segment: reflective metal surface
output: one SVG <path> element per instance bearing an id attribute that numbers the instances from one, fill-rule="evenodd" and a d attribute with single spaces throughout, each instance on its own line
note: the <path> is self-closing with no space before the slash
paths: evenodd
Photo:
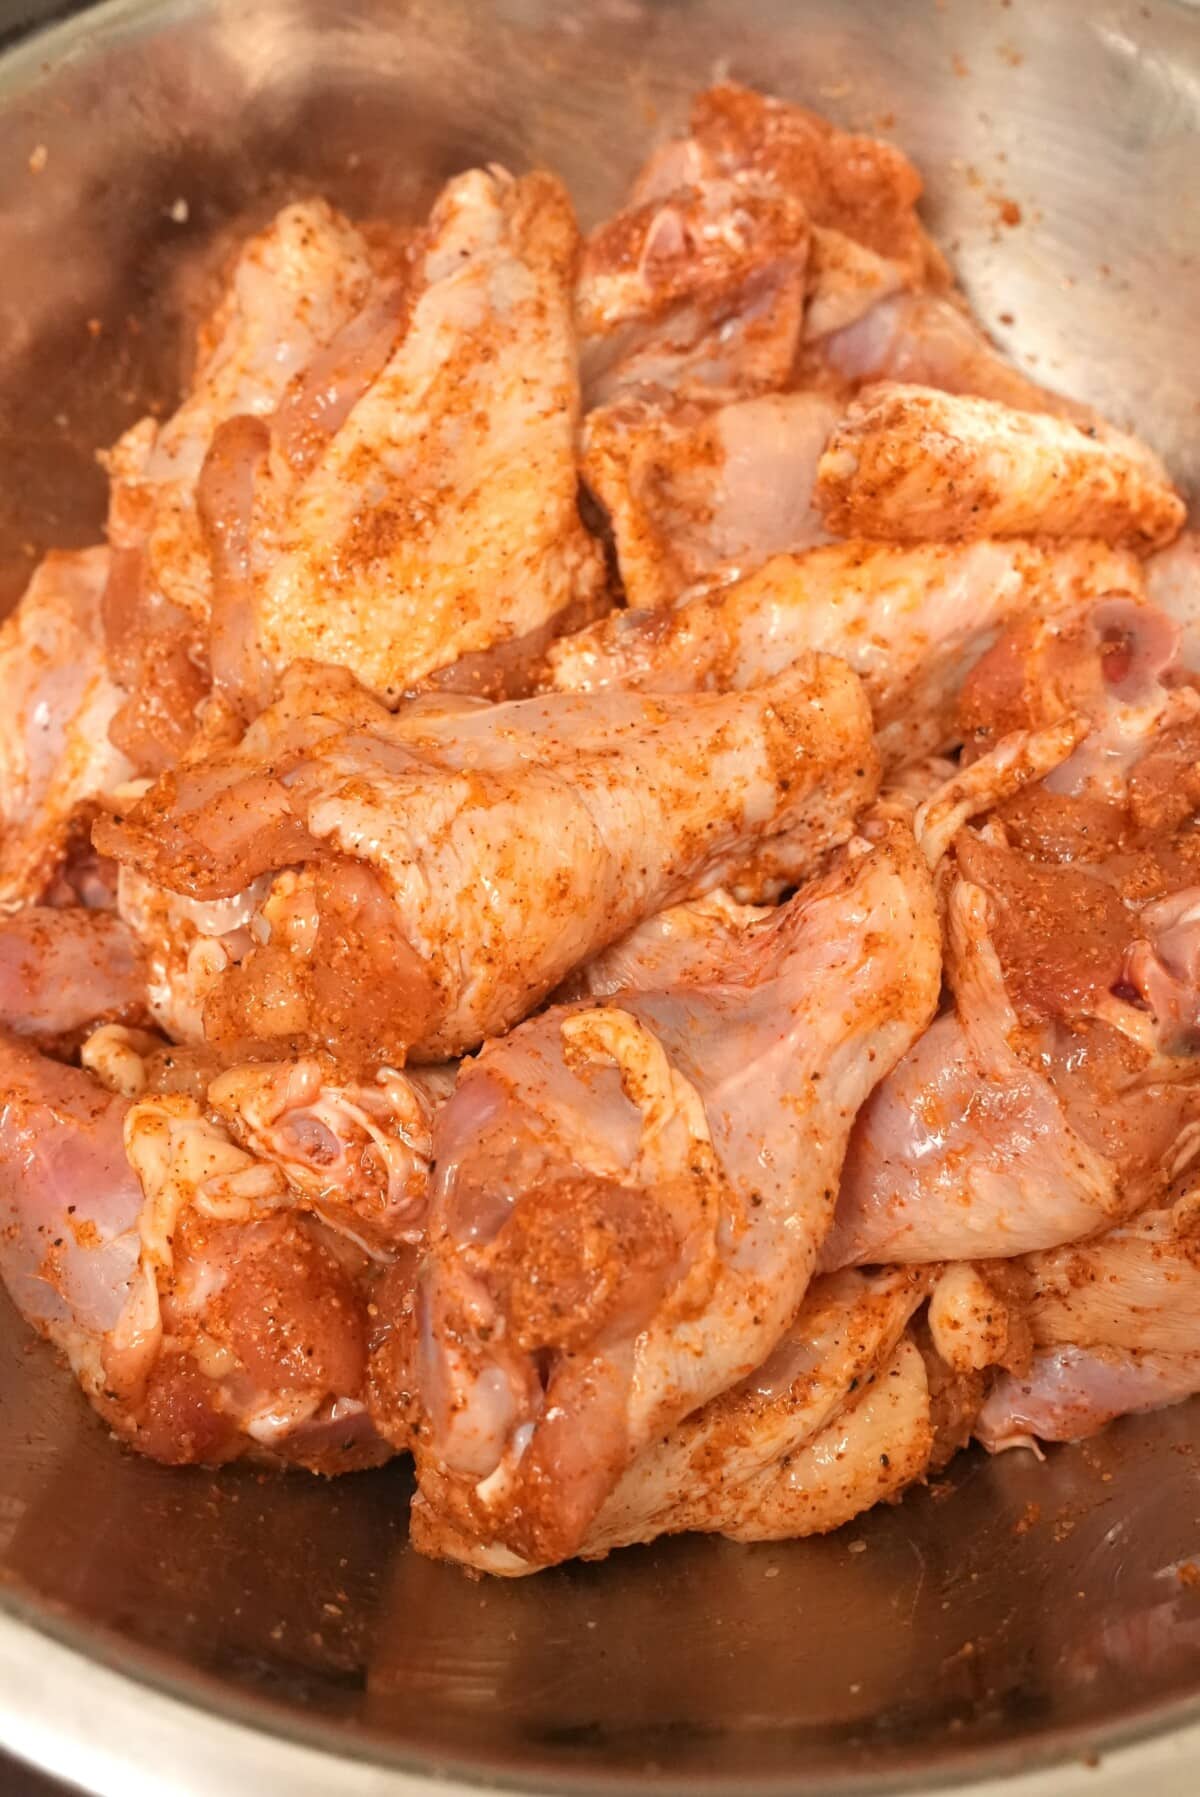
<path id="1" fill-rule="evenodd" d="M 685 1539 L 511 1585 L 477 1583 L 407 1551 L 403 1469 L 341 1481 L 164 1471 L 122 1454 L 0 1303 L 0 1604 L 0 1723 L 11 1745 L 102 1791 L 394 1791 L 431 1767 L 510 1786 L 718 1783 L 843 1792 L 954 1783 L 1092 1754 L 1157 1731 L 1160 1741 L 1104 1761 L 1122 1788 L 1200 1789 L 1200 1408 L 1127 1423 L 1087 1448 L 960 1463 L 949 1479 L 826 1540 L 759 1549 Z M 1194 347 L 1200 280 L 1200 13 L 1192 5 L 983 0 L 657 0 L 282 4 L 101 6 L 0 61 L 0 571 L 11 594 L 42 546 L 94 537 L 104 494 L 91 452 L 179 383 L 179 319 L 199 302 L 226 228 L 296 192 L 320 188 L 358 213 L 414 211 L 446 174 L 476 159 L 550 163 L 565 173 L 587 218 L 613 199 L 647 144 L 718 67 L 900 139 L 929 173 L 929 214 L 989 324 L 1035 372 L 1138 424 L 1200 489 L 1200 361 Z M 1064 1793 L 1083 1775 L 1061 1770 L 1041 1788 Z"/>

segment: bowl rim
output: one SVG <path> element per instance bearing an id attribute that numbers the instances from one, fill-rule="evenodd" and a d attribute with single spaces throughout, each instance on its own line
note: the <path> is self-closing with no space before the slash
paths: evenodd
<path id="1" fill-rule="evenodd" d="M 409 1749 L 375 1730 L 346 1730 L 244 1690 L 79 1618 L 17 1586 L 0 1586 L 0 1747 L 45 1774 L 99 1797 L 222 1797 L 238 1790 L 286 1791 L 295 1797 L 474 1797 L 487 1790 L 580 1797 L 690 1793 L 695 1797 L 729 1797 L 752 1788 L 757 1797 L 817 1797 L 818 1786 L 799 1787 L 788 1773 L 673 1777 L 668 1768 L 642 1774 L 631 1770 L 510 1772 L 468 1755 L 457 1758 Z M 1043 1741 L 980 1745 L 944 1755 L 936 1766 L 854 1772 L 821 1790 L 824 1797 L 886 1797 L 914 1792 L 961 1797 L 1125 1797 L 1143 1787 L 1158 1797 L 1193 1797 L 1200 1788 L 1200 1690 L 1127 1713 L 1119 1722 L 1059 1727 Z M 100 54 L 133 35 L 183 21 L 204 9 L 205 0 L 53 0 L 45 18 L 24 18 L 0 38 L 0 103 L 34 92 L 81 52 Z"/>
<path id="2" fill-rule="evenodd" d="M 397 1744 L 375 1730 L 342 1731 L 334 1721 L 311 1718 L 201 1672 L 186 1672 L 169 1655 L 139 1646 L 10 1587 L 0 1590 L 0 1745 L 35 1767 L 99 1797 L 225 1797 L 234 1790 L 286 1790 L 294 1797 L 475 1797 L 486 1789 L 570 1797 L 609 1797 L 619 1791 L 639 1797 L 732 1797 L 751 1788 L 766 1797 L 901 1797 L 905 1793 L 960 1797 L 1121 1797 L 1145 1787 L 1160 1797 L 1194 1797 L 1200 1772 L 1200 1693 L 1149 1706 L 1108 1726 L 1081 1723 L 1038 1742 L 965 1748 L 934 1766 L 867 1770 L 806 1790 L 789 1774 L 699 1776 L 637 1771 L 505 1770 L 480 1757 L 450 1758 Z"/>

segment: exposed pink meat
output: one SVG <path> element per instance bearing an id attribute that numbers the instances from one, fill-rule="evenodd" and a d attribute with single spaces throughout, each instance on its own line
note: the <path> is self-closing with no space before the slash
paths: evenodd
<path id="1" fill-rule="evenodd" d="M 146 1013 L 146 976 L 139 945 L 125 924 L 111 912 L 66 908 L 32 907 L 0 921 L 0 1027 L 51 1042 L 70 1037 L 91 1024 L 104 1020 L 134 1020 Z"/>
<path id="2" fill-rule="evenodd" d="M 142 1190 L 126 1159 L 122 1131 L 126 1107 L 79 1071 L 45 1059 L 29 1046 L 0 1037 L 0 1270 L 12 1299 L 27 1320 L 63 1348 L 79 1378 L 94 1392 L 126 1370 L 117 1362 L 130 1361 L 129 1376 L 137 1380 L 142 1349 L 153 1351 L 134 1331 L 117 1347 L 119 1325 L 138 1297 Z"/>

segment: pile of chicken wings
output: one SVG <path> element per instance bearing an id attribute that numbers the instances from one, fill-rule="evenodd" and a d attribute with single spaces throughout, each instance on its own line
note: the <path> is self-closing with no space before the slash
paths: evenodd
<path id="1" fill-rule="evenodd" d="M 1153 452 L 1005 363 L 973 318 L 916 212 L 921 180 L 899 150 L 728 83 L 698 96 L 687 133 L 654 151 L 620 212 L 584 237 L 556 178 L 476 169 L 451 181 L 419 227 L 360 230 L 320 201 L 292 204 L 240 249 L 176 414 L 136 425 L 104 457 L 111 497 L 104 545 L 47 557 L 0 635 L 0 1271 L 18 1310 L 62 1351 L 92 1405 L 129 1446 L 171 1464 L 259 1457 L 333 1473 L 414 1455 L 413 1538 L 422 1551 L 509 1576 L 683 1529 L 759 1540 L 828 1530 L 940 1467 L 973 1436 L 991 1449 L 1070 1439 L 1200 1389 L 1200 541 Z"/>

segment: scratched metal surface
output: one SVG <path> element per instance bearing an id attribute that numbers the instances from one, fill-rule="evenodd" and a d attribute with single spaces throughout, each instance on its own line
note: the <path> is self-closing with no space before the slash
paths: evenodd
<path id="1" fill-rule="evenodd" d="M 823 1541 L 748 1549 L 705 1540 L 676 1541 L 514 1585 L 482 1585 L 411 1555 L 405 1542 L 406 1473 L 397 1468 L 340 1482 L 167 1472 L 121 1454 L 0 1300 L 0 1594 L 26 1628 L 32 1667 L 44 1631 L 197 1703 L 192 1743 L 214 1710 L 384 1766 L 440 1767 L 515 1785 L 719 1782 L 815 1792 L 918 1786 L 1095 1750 L 1119 1736 L 1200 1718 L 1200 1595 L 1186 1569 L 1200 1554 L 1200 1408 L 1126 1423 L 1086 1448 L 960 1463 L 950 1479 Z M 1200 484 L 1200 366 L 1194 348 L 1200 242 L 1200 13 L 1192 6 L 940 0 L 727 4 L 719 0 L 362 4 L 175 4 L 97 7 L 32 47 L 17 41 L 0 66 L 0 576 L 11 594 L 43 546 L 95 537 L 104 493 L 92 452 L 179 384 L 179 327 L 225 230 L 296 192 L 321 189 L 359 213 L 415 211 L 444 176 L 475 159 L 552 163 L 569 178 L 586 218 L 611 201 L 648 142 L 679 117 L 687 93 L 719 68 L 898 137 L 928 171 L 929 216 L 993 329 L 1031 369 L 1143 428 L 1194 491 Z M 148 1773 L 131 1738 L 123 1777 L 109 1752 L 73 1764 L 97 1790 L 191 1790 L 192 1748 Z M 0 1693 L 0 1716 L 18 1714 L 20 1680 Z M 38 9 L 24 0 L 0 24 L 23 25 Z"/>

